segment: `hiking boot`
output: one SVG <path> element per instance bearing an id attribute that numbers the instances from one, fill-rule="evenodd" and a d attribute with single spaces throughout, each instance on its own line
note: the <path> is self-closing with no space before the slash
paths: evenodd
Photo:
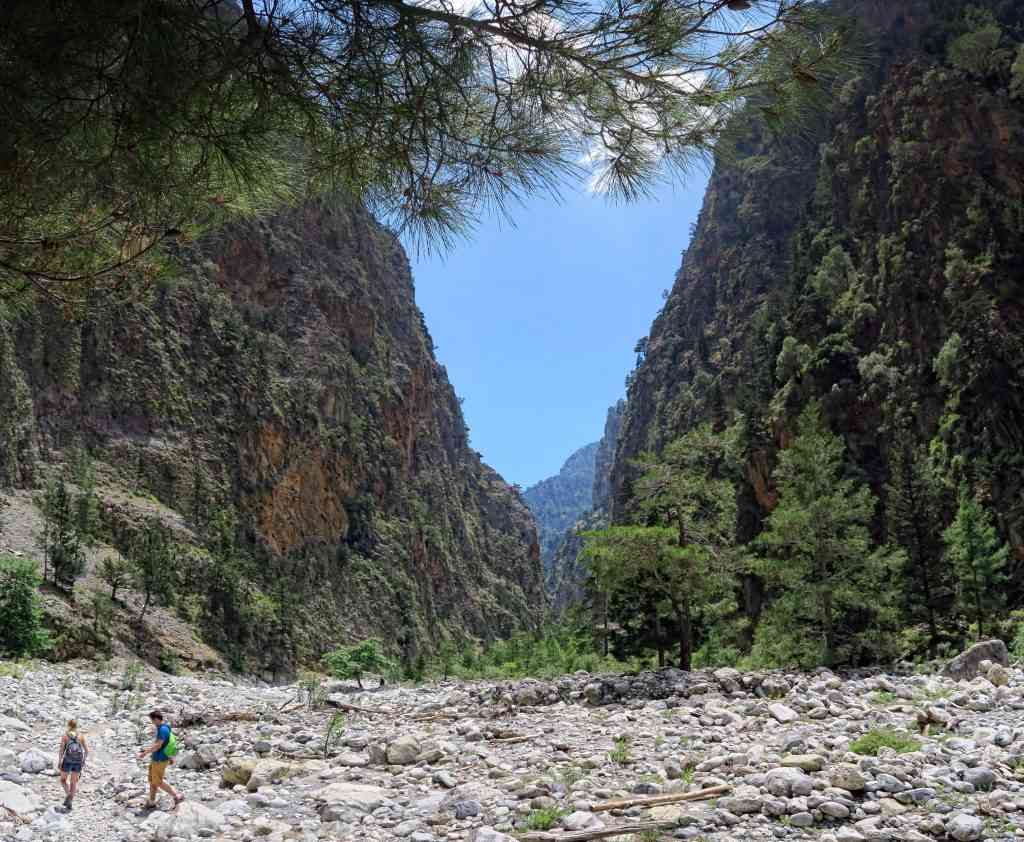
<path id="1" fill-rule="evenodd" d="M 72 809 L 72 799 L 70 795 L 65 798 L 64 805 L 65 810 L 70 812 Z"/>

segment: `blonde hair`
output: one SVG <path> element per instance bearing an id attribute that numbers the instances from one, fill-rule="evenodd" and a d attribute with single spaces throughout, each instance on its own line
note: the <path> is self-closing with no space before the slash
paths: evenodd
<path id="1" fill-rule="evenodd" d="M 77 730 L 77 721 L 74 719 L 69 719 L 67 725 L 68 733 L 75 733 Z"/>

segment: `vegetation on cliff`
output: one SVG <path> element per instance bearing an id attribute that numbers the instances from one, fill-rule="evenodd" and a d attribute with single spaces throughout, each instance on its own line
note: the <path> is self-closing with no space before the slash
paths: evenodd
<path id="1" fill-rule="evenodd" d="M 409 266 L 399 243 L 362 210 L 319 202 L 270 218 L 244 223 L 176 254 L 177 273 L 135 297 L 97 297 L 84 316 L 58 314 L 45 303 L 0 319 L 0 377 L 14 387 L 0 393 L 0 475 L 12 486 L 54 488 L 54 505 L 44 504 L 51 537 L 44 540 L 59 583 L 67 588 L 80 570 L 62 577 L 60 560 L 89 556 L 88 576 L 73 592 L 81 607 L 91 589 L 107 589 L 122 602 L 128 594 L 125 572 L 103 566 L 106 556 L 128 561 L 135 618 L 169 608 L 242 667 L 284 671 L 341 643 L 376 635 L 407 663 L 446 640 L 487 640 L 536 625 L 545 597 L 535 527 L 517 493 L 471 451 L 458 400 L 438 361 L 414 300 Z M 23 508 L 20 522 L 6 515 L 0 543 L 24 532 L 35 511 Z M 81 527 L 79 499 L 96 499 L 96 529 Z M 124 628 L 130 645 L 158 652 L 145 629 Z M 17 549 L 43 555 L 27 538 Z"/>
<path id="2" fill-rule="evenodd" d="M 629 398 L 613 474 L 614 522 L 670 526 L 672 519 L 643 512 L 643 474 L 651 463 L 671 464 L 678 443 L 707 425 L 719 437 L 740 426 L 734 538 L 743 551 L 734 556 L 728 611 L 697 625 L 695 661 L 728 662 L 746 656 L 763 663 L 863 662 L 891 656 L 927 656 L 981 632 L 1010 634 L 1024 600 L 1024 429 L 1023 254 L 1024 114 L 1021 83 L 1024 18 L 1017 3 L 899 1 L 855 4 L 877 47 L 877 64 L 837 87 L 829 119 L 812 145 L 775 136 L 755 120 L 739 160 L 719 162 L 671 295 L 651 328 L 644 358 L 630 379 Z M 615 619 L 625 628 L 651 606 L 634 599 Z M 668 640 L 681 632 L 673 611 L 666 605 L 658 617 Z M 652 618 L 636 637 L 650 643 Z M 977 602 L 979 592 L 1006 600 Z"/>

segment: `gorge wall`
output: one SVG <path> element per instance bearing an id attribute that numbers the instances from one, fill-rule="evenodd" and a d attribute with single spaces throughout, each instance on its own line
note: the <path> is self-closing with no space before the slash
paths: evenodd
<path id="1" fill-rule="evenodd" d="M 416 306 L 408 261 L 398 241 L 361 210 L 317 202 L 272 218 L 242 223 L 174 253 L 174 268 L 142 294 L 92 301 L 86 315 L 63 314 L 49 303 L 0 318 L 0 485 L 36 488 L 65 462 L 73 448 L 85 448 L 95 461 L 106 542 L 123 550 L 147 513 L 161 512 L 198 568 L 204 565 L 203 543 L 211 522 L 225 510 L 237 519 L 236 538 L 252 560 L 246 571 L 255 614 L 204 605 L 199 577 L 179 581 L 178 603 L 199 602 L 197 620 L 205 639 L 253 667 L 307 659 L 338 643 L 376 634 L 405 658 L 428 649 L 449 633 L 492 639 L 535 624 L 545 600 L 534 519 L 515 491 L 470 448 L 460 405 Z M 280 630 L 283 601 L 291 607 L 288 630 Z"/>
<path id="2" fill-rule="evenodd" d="M 842 4 L 859 17 L 874 52 L 870 63 L 837 91 L 826 124 L 811 141 L 778 140 L 753 119 L 735 155 L 716 165 L 692 239 L 666 304 L 651 326 L 646 357 L 633 376 L 611 481 L 613 515 L 621 520 L 631 508 L 632 458 L 645 451 L 656 452 L 703 420 L 721 424 L 741 411 L 748 423 L 746 482 L 741 490 L 741 541 L 756 535 L 776 500 L 770 474 L 779 449 L 785 447 L 801 408 L 820 399 L 830 426 L 845 438 L 852 468 L 882 498 L 877 529 L 884 523 L 885 489 L 897 447 L 925 448 L 953 481 L 946 511 L 955 507 L 955 481 L 966 480 L 983 495 L 1017 554 L 1009 587 L 1024 593 L 1024 185 L 1024 11 L 1018 2 L 870 1 Z"/>

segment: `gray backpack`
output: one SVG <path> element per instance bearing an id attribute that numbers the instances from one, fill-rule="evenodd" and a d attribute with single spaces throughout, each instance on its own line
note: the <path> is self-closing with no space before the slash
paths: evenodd
<path id="1" fill-rule="evenodd" d="M 82 763 L 84 760 L 84 749 L 79 741 L 77 736 L 73 735 L 69 735 L 67 744 L 65 750 L 64 759 L 73 763 Z"/>

